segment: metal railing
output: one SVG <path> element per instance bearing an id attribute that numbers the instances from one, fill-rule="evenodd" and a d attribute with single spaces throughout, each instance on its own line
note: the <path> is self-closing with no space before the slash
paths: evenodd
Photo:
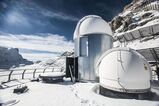
<path id="1" fill-rule="evenodd" d="M 26 74 L 27 75 L 31 75 L 32 77 L 29 78 L 36 78 L 36 74 L 40 75 L 38 74 L 43 73 L 57 72 L 61 72 L 65 69 L 62 67 L 53 67 L 51 68 L 41 68 L 27 69 L 17 69 L 9 70 L 5 71 L 7 70 L 3 71 L 0 71 L 0 78 L 1 78 L 3 77 L 7 77 L 6 81 L 3 80 L 2 82 L 1 79 L 0 79 L 1 84 L 3 82 L 10 82 L 12 79 L 12 77 L 18 75 L 16 76 L 20 76 L 16 78 L 19 79 L 25 79 Z"/>

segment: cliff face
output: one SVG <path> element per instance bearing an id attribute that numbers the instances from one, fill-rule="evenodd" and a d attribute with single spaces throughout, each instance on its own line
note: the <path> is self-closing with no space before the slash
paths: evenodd
<path id="1" fill-rule="evenodd" d="M 10 48 L 0 47 L 0 68 L 5 69 L 18 66 L 21 64 L 28 65 L 28 64 L 32 64 L 32 62 L 25 59 L 23 59 L 23 57 L 19 54 L 19 50 L 16 48 Z"/>
<path id="2" fill-rule="evenodd" d="M 138 27 L 145 26 L 155 23 L 159 23 L 159 1 L 157 0 L 133 0 L 129 5 L 125 6 L 123 12 L 122 12 L 112 19 L 111 23 L 111 27 L 115 34 L 119 34 L 120 33 L 132 30 Z"/>
<path id="3" fill-rule="evenodd" d="M 0 57 L 0 62 L 10 62 L 21 61 L 24 59 L 22 57 L 19 53 L 18 49 L 16 48 L 11 48 L 7 49 L 9 48 L 0 47 L 0 54 L 1 52 Z"/>
<path id="4" fill-rule="evenodd" d="M 134 11 L 138 11 L 142 9 L 142 8 L 146 6 L 152 2 L 156 1 L 158 0 L 133 0 L 132 3 L 131 3 L 128 5 L 124 7 L 124 11 L 129 11 L 127 10 L 131 11 L 130 10 L 134 12 Z"/>

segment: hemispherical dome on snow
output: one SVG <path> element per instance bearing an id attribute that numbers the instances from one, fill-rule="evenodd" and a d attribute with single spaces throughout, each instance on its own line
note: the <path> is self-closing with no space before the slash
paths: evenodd
<path id="1" fill-rule="evenodd" d="M 95 15 L 89 15 L 84 17 L 78 22 L 78 23 L 75 30 L 74 34 L 74 38 L 85 35 L 92 34 L 105 34 L 113 36 L 112 35 L 112 31 L 108 23 L 100 17 Z"/>
<path id="2" fill-rule="evenodd" d="M 117 48 L 109 50 L 102 55 L 99 60 L 97 65 L 98 67 L 99 74 L 100 84 L 102 87 L 116 91 L 122 92 L 137 93 L 141 93 L 149 91 L 150 87 L 151 74 L 151 70 L 149 65 L 145 58 L 137 52 L 136 51 L 129 48 Z"/>

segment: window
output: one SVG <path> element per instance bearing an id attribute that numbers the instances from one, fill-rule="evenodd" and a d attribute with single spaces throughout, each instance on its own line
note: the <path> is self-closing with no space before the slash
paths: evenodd
<path id="1" fill-rule="evenodd" d="M 88 56 L 88 37 L 87 36 L 85 37 L 81 37 L 80 40 L 80 56 Z"/>

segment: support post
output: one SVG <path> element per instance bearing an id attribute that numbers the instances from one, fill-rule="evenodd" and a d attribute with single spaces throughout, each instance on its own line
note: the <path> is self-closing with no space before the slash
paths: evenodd
<path id="1" fill-rule="evenodd" d="M 24 79 L 24 75 L 26 70 L 25 68 L 22 74 L 22 79 Z"/>
<path id="2" fill-rule="evenodd" d="M 33 78 L 35 78 L 35 74 L 37 69 L 35 69 L 33 73 Z"/>
<path id="3" fill-rule="evenodd" d="M 43 71 L 44 74 L 46 70 L 46 67 Z"/>
<path id="4" fill-rule="evenodd" d="M 8 82 L 10 82 L 11 78 L 11 76 L 14 70 L 10 70 L 12 71 L 10 72 L 8 78 Z"/>
<path id="5" fill-rule="evenodd" d="M 71 77 L 71 81 L 74 83 L 75 83 L 75 79 L 74 79 L 71 67 L 69 66 L 70 73 Z"/>

